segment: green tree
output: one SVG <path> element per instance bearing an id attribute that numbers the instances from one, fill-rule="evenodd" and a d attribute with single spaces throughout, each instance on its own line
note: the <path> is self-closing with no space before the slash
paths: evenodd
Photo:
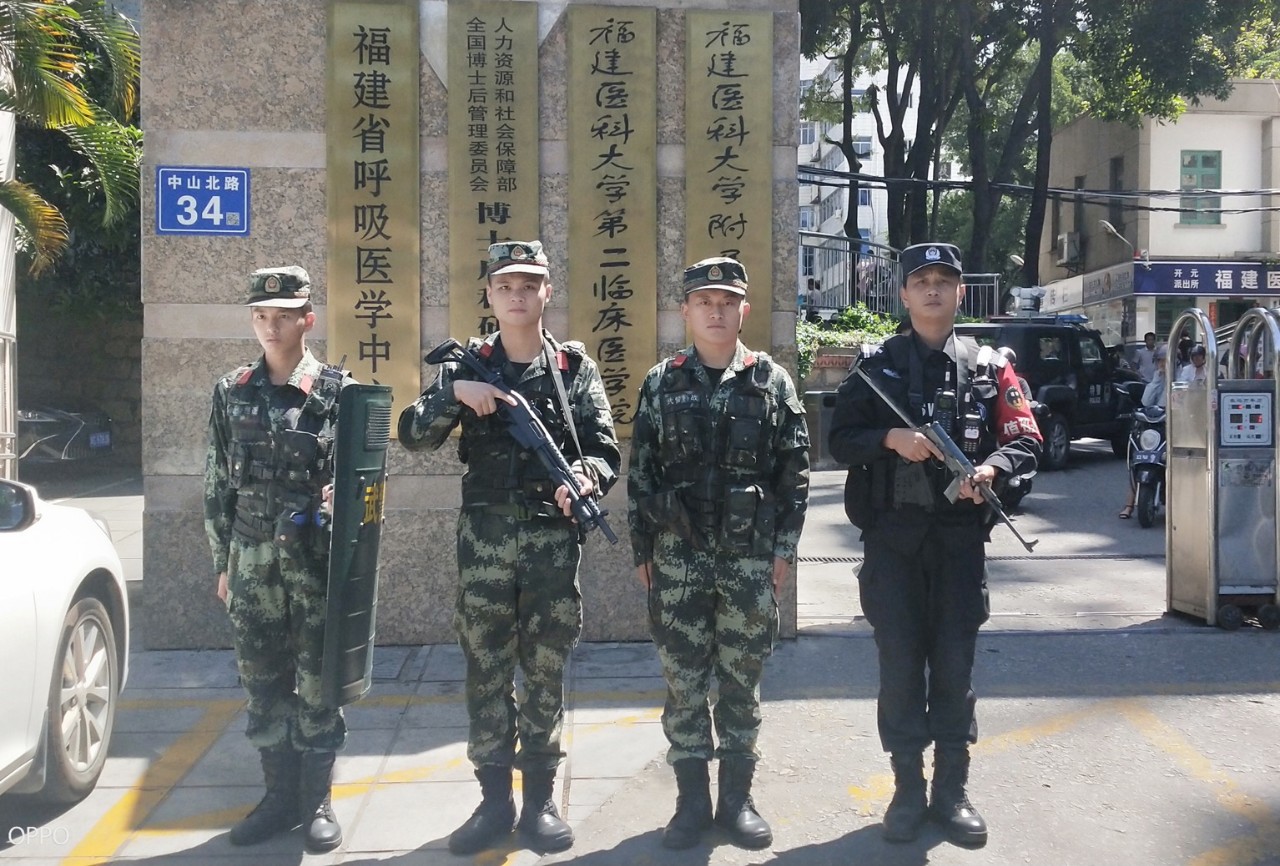
<path id="1" fill-rule="evenodd" d="M 91 172 L 100 191 L 99 221 L 110 226 L 136 212 L 140 151 L 138 134 L 126 124 L 135 113 L 140 59 L 138 35 L 129 22 L 101 0 L 0 0 L 0 111 L 10 111 L 16 118 L 19 140 L 31 130 L 55 130 Z M 0 182 L 0 204 L 14 215 L 19 231 L 19 244 L 29 256 L 31 270 L 37 273 L 49 267 L 70 241 L 66 216 L 24 177 L 27 166 L 19 165 L 16 179 Z M 104 95 L 99 102 L 92 98 L 95 91 Z M 63 167 L 79 175 L 80 167 Z M 81 181 L 63 175 L 72 185 Z"/>

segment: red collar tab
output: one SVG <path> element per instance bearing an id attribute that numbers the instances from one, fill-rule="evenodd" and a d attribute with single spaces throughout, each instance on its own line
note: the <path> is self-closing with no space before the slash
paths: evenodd
<path id="1" fill-rule="evenodd" d="M 676 354 L 671 362 L 673 367 L 681 369 L 688 360 L 689 356 L 683 353 Z"/>
<path id="2" fill-rule="evenodd" d="M 249 367 L 245 367 L 236 380 L 236 384 L 240 386 L 246 385 L 249 381 L 253 374 L 255 368 Z"/>
<path id="3" fill-rule="evenodd" d="M 753 352 L 749 352 L 743 355 L 743 365 L 745 369 L 755 365 L 758 357 Z"/>
<path id="4" fill-rule="evenodd" d="M 481 358 L 487 361 L 493 352 L 493 343 L 484 342 L 480 347 L 478 351 Z"/>
<path id="5" fill-rule="evenodd" d="M 301 391 L 305 394 L 309 394 L 314 383 L 314 378 L 309 374 L 305 374 L 300 379 L 298 386 Z"/>
<path id="6" fill-rule="evenodd" d="M 556 351 L 556 361 L 559 371 L 563 372 L 567 372 L 569 368 L 567 353 L 562 350 Z"/>

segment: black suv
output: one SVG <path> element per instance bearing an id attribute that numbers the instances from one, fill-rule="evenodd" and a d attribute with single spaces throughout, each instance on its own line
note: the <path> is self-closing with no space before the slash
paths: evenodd
<path id="1" fill-rule="evenodd" d="M 1011 347 L 1017 354 L 1017 372 L 1027 380 L 1034 398 L 1048 407 L 1049 414 L 1041 426 L 1044 443 L 1041 466 L 1046 469 L 1063 469 L 1070 456 L 1070 441 L 1085 437 L 1108 439 L 1116 456 L 1126 455 L 1129 404 L 1111 384 L 1141 381 L 1137 373 L 1116 367 L 1098 332 L 1064 317 L 1041 316 L 1037 317 L 994 317 L 987 322 L 957 324 L 957 333 L 975 338 L 980 345 Z"/>

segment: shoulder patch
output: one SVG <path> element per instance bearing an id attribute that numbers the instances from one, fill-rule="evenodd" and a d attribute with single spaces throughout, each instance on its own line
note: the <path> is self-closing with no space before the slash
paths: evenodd
<path id="1" fill-rule="evenodd" d="M 688 360 L 689 356 L 683 353 L 677 353 L 672 359 L 670 363 L 672 367 L 674 367 L 678 369 L 683 367 Z"/>
<path id="2" fill-rule="evenodd" d="M 247 384 L 253 373 L 253 366 L 243 366 L 233 373 L 234 381 L 236 385 L 243 385 Z"/>

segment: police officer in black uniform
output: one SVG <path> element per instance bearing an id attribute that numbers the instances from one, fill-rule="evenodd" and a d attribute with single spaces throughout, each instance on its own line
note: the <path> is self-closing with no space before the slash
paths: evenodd
<path id="1" fill-rule="evenodd" d="M 859 577 L 861 606 L 874 631 L 879 657 L 878 727 L 883 749 L 891 754 L 896 790 L 884 818 L 884 838 L 895 843 L 914 840 L 928 817 L 939 823 L 953 844 L 985 845 L 988 827 L 966 796 L 970 745 L 977 737 L 971 674 L 978 628 L 989 616 L 984 546 L 991 525 L 978 486 L 1033 469 L 1040 452 L 1039 432 L 1008 365 L 1000 355 L 954 335 L 954 319 L 964 292 L 959 251 L 950 244 L 930 243 L 907 247 L 900 255 L 904 284 L 899 296 L 910 316 L 911 332 L 894 336 L 859 361 L 880 387 L 919 423 L 937 419 L 968 454 L 977 471 L 973 481 L 965 480 L 954 504 L 943 493 L 954 478 L 941 462 L 943 456 L 923 434 L 913 430 L 854 372 L 839 388 L 829 439 L 830 455 L 851 467 L 846 490 L 846 511 L 863 532 L 865 558 Z M 931 799 L 926 799 L 922 754 L 931 741 L 935 747 Z"/>

